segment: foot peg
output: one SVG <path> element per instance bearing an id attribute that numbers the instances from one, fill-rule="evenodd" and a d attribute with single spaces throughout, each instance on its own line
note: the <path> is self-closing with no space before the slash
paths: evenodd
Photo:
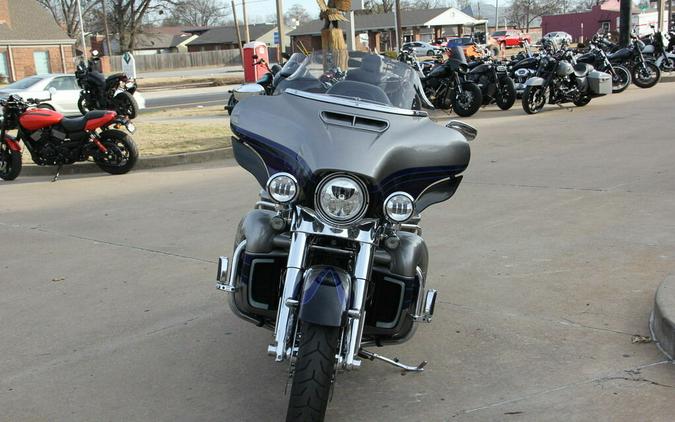
<path id="1" fill-rule="evenodd" d="M 218 260 L 218 267 L 216 288 L 223 291 L 232 293 L 236 289 L 229 282 L 228 271 L 229 261 L 228 257 L 221 256 Z"/>
<path id="2" fill-rule="evenodd" d="M 435 304 L 437 296 L 437 290 L 433 289 L 428 289 L 425 296 L 422 312 L 421 315 L 414 315 L 413 320 L 417 322 L 431 322 L 435 307 Z"/>
<path id="3" fill-rule="evenodd" d="M 415 366 L 411 366 L 400 363 L 397 358 L 391 359 L 366 350 L 365 349 L 361 349 L 358 354 L 361 357 L 372 361 L 376 359 L 383 361 L 402 370 L 402 375 L 408 372 L 422 372 L 427 364 L 427 361 L 422 361 L 419 365 Z"/>

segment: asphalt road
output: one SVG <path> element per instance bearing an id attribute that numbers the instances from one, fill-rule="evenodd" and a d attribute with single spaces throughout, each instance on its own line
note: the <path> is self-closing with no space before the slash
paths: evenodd
<path id="1" fill-rule="evenodd" d="M 142 94 L 146 97 L 146 108 L 142 111 L 154 111 L 162 109 L 198 106 L 206 106 L 222 104 L 224 106 L 229 98 L 228 90 L 233 86 L 223 86 L 221 87 L 202 88 L 190 89 L 184 89 L 168 91 L 147 92 Z"/>
<path id="2" fill-rule="evenodd" d="M 410 363 L 429 360 L 425 373 L 403 376 L 383 363 L 366 362 L 360 371 L 339 374 L 327 418 L 334 421 L 673 421 L 675 369 L 652 344 L 632 344 L 632 334 L 648 335 L 648 320 L 656 287 L 675 267 L 675 148 L 673 143 L 675 82 L 649 90 L 630 89 L 621 95 L 594 100 L 583 109 L 546 108 L 540 115 L 527 116 L 519 107 L 505 113 L 489 107 L 471 120 L 481 133 L 472 145 L 473 161 L 456 196 L 424 213 L 423 225 L 430 250 L 430 286 L 441 290 L 433 324 L 421 326 L 411 343 L 377 351 Z M 215 256 L 230 252 L 237 221 L 255 202 L 257 187 L 252 178 L 231 161 L 208 165 L 133 172 L 125 176 L 68 176 L 53 184 L 48 177 L 26 177 L 0 186 L 0 421 L 282 421 L 288 399 L 284 395 L 287 365 L 275 364 L 265 353 L 272 334 L 235 318 L 225 304 L 225 294 L 214 290 Z"/>

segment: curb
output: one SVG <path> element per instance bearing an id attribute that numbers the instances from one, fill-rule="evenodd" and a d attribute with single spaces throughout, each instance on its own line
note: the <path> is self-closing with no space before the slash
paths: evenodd
<path id="1" fill-rule="evenodd" d="M 655 299 L 654 308 L 650 318 L 650 329 L 652 338 L 662 352 L 672 361 L 675 356 L 675 274 L 667 277 L 658 288 L 655 295 Z"/>
<path id="2" fill-rule="evenodd" d="M 132 171 L 137 170 L 158 168 L 189 164 L 201 163 L 218 160 L 222 160 L 233 157 L 232 147 L 204 151 L 158 156 L 141 157 Z M 96 173 L 102 172 L 94 163 L 80 163 L 82 164 L 65 165 L 61 171 L 61 175 L 66 175 Z M 22 176 L 53 176 L 56 172 L 56 166 L 39 166 L 32 164 L 24 164 L 21 173 Z"/>

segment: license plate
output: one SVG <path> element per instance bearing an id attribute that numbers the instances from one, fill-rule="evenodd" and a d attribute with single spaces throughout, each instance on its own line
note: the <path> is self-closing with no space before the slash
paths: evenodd
<path id="1" fill-rule="evenodd" d="M 125 126 L 130 133 L 134 133 L 136 129 L 134 124 L 130 122 L 127 122 Z"/>
<path id="2" fill-rule="evenodd" d="M 506 66 L 500 65 L 496 67 L 496 70 L 499 72 L 506 72 L 507 70 Z"/>

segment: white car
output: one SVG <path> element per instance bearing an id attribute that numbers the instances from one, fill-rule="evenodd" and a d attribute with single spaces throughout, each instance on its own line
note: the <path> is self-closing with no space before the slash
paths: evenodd
<path id="1" fill-rule="evenodd" d="M 432 56 L 438 54 L 443 54 L 443 49 L 432 45 L 428 43 L 424 42 L 419 42 L 415 41 L 417 42 L 412 42 L 406 43 L 402 45 L 402 49 L 414 50 L 415 55 L 420 56 Z"/>
<path id="2" fill-rule="evenodd" d="M 41 106 L 54 109 L 56 111 L 66 115 L 80 115 L 77 104 L 79 99 L 81 90 L 78 86 L 74 74 L 42 74 L 25 78 L 8 85 L 4 87 L 0 88 L 0 98 L 5 98 L 12 94 L 16 94 L 25 99 L 29 98 L 33 98 L 41 100 Z M 145 99 L 139 92 L 135 92 L 134 96 L 140 110 L 145 108 Z"/>
<path id="3" fill-rule="evenodd" d="M 561 45 L 562 41 L 566 40 L 568 44 L 572 43 L 572 37 L 570 34 L 563 31 L 557 31 L 553 32 L 550 32 L 546 34 L 543 38 L 547 38 L 552 40 L 556 42 L 557 45 Z"/>

